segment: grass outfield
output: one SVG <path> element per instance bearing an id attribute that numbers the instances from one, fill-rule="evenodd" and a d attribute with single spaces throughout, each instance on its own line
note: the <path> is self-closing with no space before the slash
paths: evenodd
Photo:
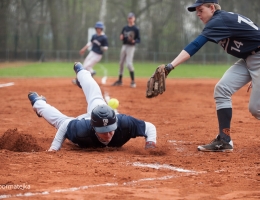
<path id="1" fill-rule="evenodd" d="M 48 62 L 46 63 L 33 63 L 20 66 L 19 67 L 19 63 L 13 63 L 13 66 L 10 62 L 8 67 L 0 67 L 0 77 L 74 77 L 75 75 L 72 69 L 73 63 Z M 182 64 L 170 73 L 169 77 L 184 78 L 220 78 L 228 68 L 228 65 L 188 65 Z M 103 76 L 106 74 L 111 77 L 117 77 L 119 68 L 118 63 L 99 63 L 93 68 L 97 72 L 97 76 Z M 158 64 L 152 63 L 134 63 L 135 69 L 135 73 L 136 77 L 150 77 L 154 71 Z M 125 68 L 124 75 L 126 77 L 130 76 L 127 68 Z"/>

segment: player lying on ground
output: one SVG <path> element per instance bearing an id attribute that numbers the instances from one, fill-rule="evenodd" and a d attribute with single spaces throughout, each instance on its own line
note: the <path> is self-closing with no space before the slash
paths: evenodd
<path id="1" fill-rule="evenodd" d="M 108 50 L 108 42 L 107 37 L 104 32 L 104 26 L 103 22 L 99 22 L 101 21 L 97 22 L 96 22 L 95 26 L 96 34 L 93 34 L 91 39 L 79 52 L 80 55 L 84 55 L 86 50 L 90 47 L 91 47 L 91 50 L 85 59 L 83 63 L 83 67 L 87 70 L 91 72 L 92 76 L 96 74 L 96 71 L 93 70 L 94 65 L 99 62 L 102 58 L 104 51 Z M 73 78 L 72 83 L 76 85 L 76 79 L 74 79 Z"/>
<path id="2" fill-rule="evenodd" d="M 151 123 L 140 120 L 133 117 L 122 114 L 116 114 L 114 110 L 108 106 L 103 98 L 101 91 L 97 83 L 92 77 L 90 72 L 84 69 L 81 63 L 74 63 L 74 70 L 77 75 L 77 82 L 84 92 L 88 104 L 87 113 L 79 116 L 76 118 L 67 116 L 63 114 L 58 110 L 47 103 L 45 97 L 39 95 L 35 92 L 29 92 L 28 97 L 34 110 L 39 117 L 43 117 L 58 130 L 49 150 L 50 151 L 56 151 L 60 149 L 64 140 L 67 138 L 72 142 L 83 148 L 100 147 L 121 147 L 132 138 L 140 136 L 146 138 L 145 148 L 154 148 L 156 143 L 156 127 Z"/>
<path id="3" fill-rule="evenodd" d="M 210 41 L 221 45 L 227 53 L 232 55 L 240 59 L 227 70 L 215 87 L 214 94 L 219 125 L 219 131 L 218 135 L 210 144 L 198 146 L 198 150 L 203 151 L 233 151 L 233 143 L 230 136 L 230 126 L 232 115 L 232 103 L 231 96 L 238 90 L 251 81 L 252 81 L 252 90 L 249 105 L 249 110 L 255 118 L 260 119 L 260 31 L 258 26 L 254 24 L 251 20 L 241 15 L 230 12 L 222 11 L 220 5 L 218 4 L 218 0 L 197 0 L 197 2 L 187 9 L 191 12 L 196 11 L 197 15 L 205 25 L 205 27 L 200 35 L 195 40 L 185 47 L 175 59 L 170 63 L 163 67 L 166 76 L 176 67 L 187 60 L 197 52 L 206 42 Z M 164 76 L 160 76 L 161 69 L 161 66 L 154 75 L 148 82 L 147 97 L 153 97 L 164 92 L 165 87 L 160 84 L 164 80 Z M 158 86 L 158 82 L 153 79 L 159 76 L 161 77 L 159 80 L 159 85 L 162 90 L 158 92 L 155 88 L 155 95 L 153 92 L 154 88 L 151 83 L 155 82 Z"/>

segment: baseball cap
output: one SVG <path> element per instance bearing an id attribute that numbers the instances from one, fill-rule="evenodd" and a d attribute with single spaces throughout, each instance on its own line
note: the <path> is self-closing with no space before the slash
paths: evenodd
<path id="1" fill-rule="evenodd" d="M 128 19 L 129 18 L 135 17 L 134 13 L 130 12 L 128 15 Z"/>
<path id="2" fill-rule="evenodd" d="M 187 8 L 188 10 L 188 11 L 192 12 L 196 11 L 196 7 L 200 6 L 205 3 L 213 3 L 218 4 L 218 0 L 196 0 L 196 2 L 191 6 Z"/>

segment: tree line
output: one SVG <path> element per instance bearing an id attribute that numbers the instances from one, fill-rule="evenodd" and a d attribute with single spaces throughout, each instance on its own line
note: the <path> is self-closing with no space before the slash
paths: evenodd
<path id="1" fill-rule="evenodd" d="M 196 16 L 196 13 L 189 13 L 186 8 L 190 5 L 194 3 L 194 0 L 114 0 L 0 0 L 0 51 L 6 51 L 6 49 L 16 51 L 28 49 L 39 50 L 78 50 L 87 43 L 88 28 L 93 26 L 98 21 L 102 21 L 105 25 L 105 32 L 108 37 L 110 47 L 121 47 L 121 42 L 119 36 L 123 26 L 127 24 L 127 13 L 134 12 L 136 16 L 136 25 L 140 28 L 141 42 L 137 47 L 147 51 L 160 52 L 178 52 L 182 49 L 199 34 L 204 26 Z M 237 12 L 248 17 L 257 24 L 259 23 L 259 11 L 260 7 L 259 0 L 224 0 L 219 0 L 222 9 L 228 11 Z M 222 51 L 216 45 L 207 44 L 200 52 L 211 52 Z"/>

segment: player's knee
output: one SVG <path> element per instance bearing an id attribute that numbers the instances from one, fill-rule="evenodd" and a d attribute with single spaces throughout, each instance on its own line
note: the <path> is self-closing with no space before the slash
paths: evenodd
<path id="1" fill-rule="evenodd" d="M 232 94 L 231 92 L 226 85 L 220 82 L 218 82 L 215 87 L 214 92 L 214 96 L 215 100 L 217 98 L 226 98 L 230 99 Z"/>
<path id="2" fill-rule="evenodd" d="M 260 120 L 260 108 L 255 105 L 249 105 L 249 111 L 252 115 L 253 116 L 257 119 Z"/>

